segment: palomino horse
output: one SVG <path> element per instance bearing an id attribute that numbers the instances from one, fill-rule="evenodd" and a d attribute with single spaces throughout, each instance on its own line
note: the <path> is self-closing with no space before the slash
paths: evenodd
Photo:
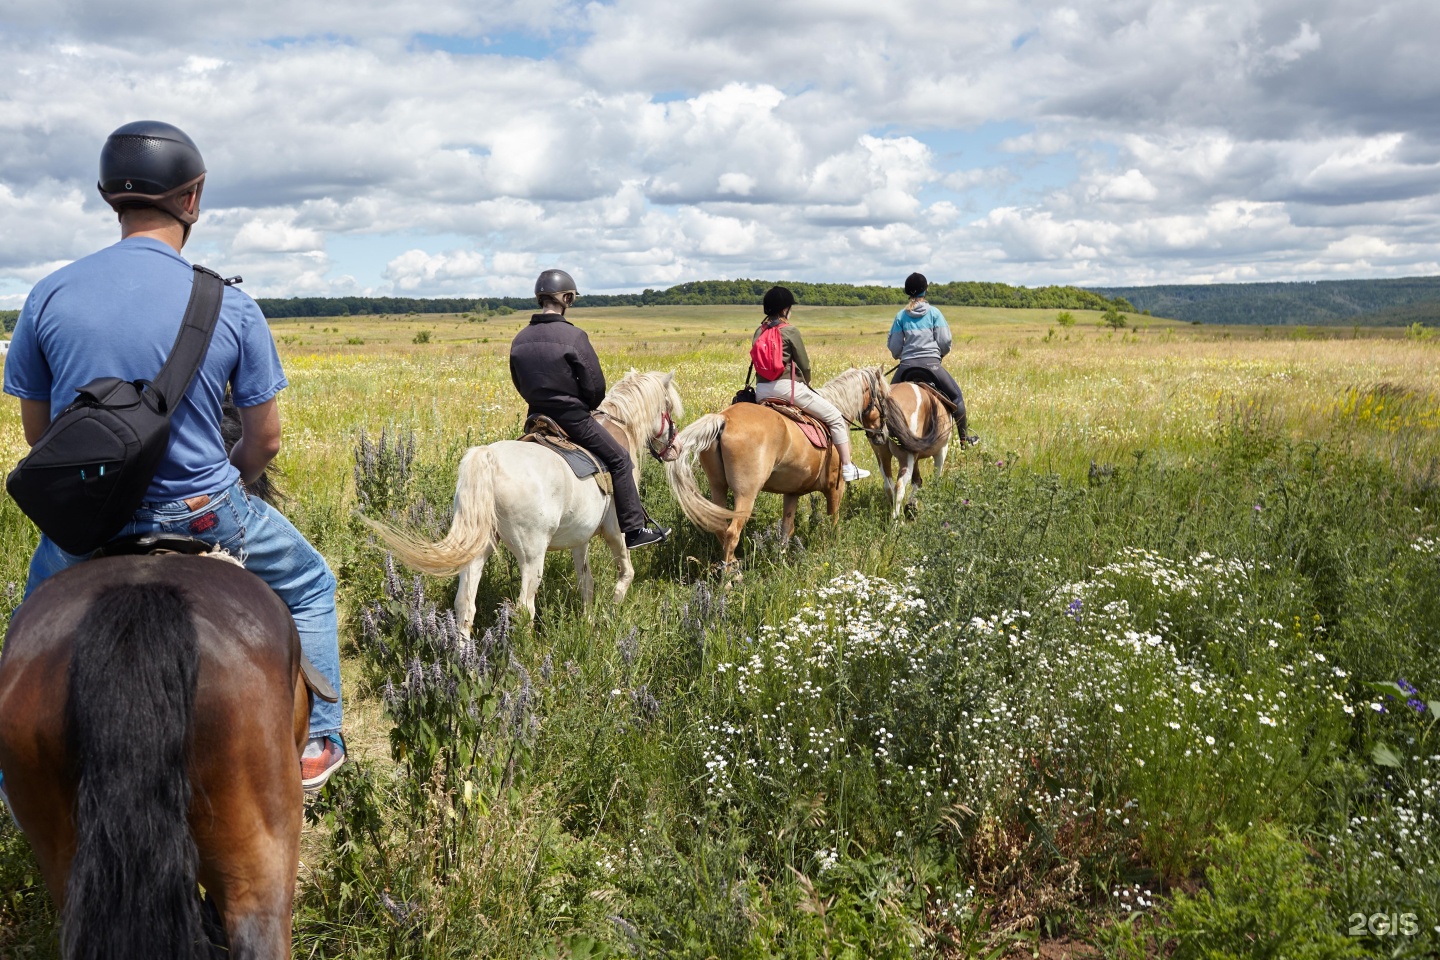
<path id="1" fill-rule="evenodd" d="M 737 403 L 720 413 L 702 416 L 675 437 L 680 456 L 667 465 L 667 478 L 683 511 L 694 523 L 719 537 L 725 565 L 733 563 L 740 534 L 753 511 L 755 500 L 761 491 L 783 494 L 782 538 L 789 541 L 800 496 L 812 492 L 824 493 L 830 518 L 836 523 L 845 483 L 841 477 L 839 460 L 832 445 L 817 451 L 793 421 L 761 404 Z M 889 408 L 888 391 L 879 367 L 851 368 L 817 390 L 847 419 L 873 431 L 896 420 Z M 704 499 L 694 478 L 693 464 L 697 454 L 710 484 L 710 500 Z M 727 493 L 734 491 L 734 510 L 726 509 Z"/>
<path id="2" fill-rule="evenodd" d="M 209 955 L 196 882 L 204 886 L 220 913 L 232 956 L 261 960 L 289 958 L 303 800 L 299 758 L 308 734 L 309 703 L 301 677 L 301 647 L 290 613 L 263 581 L 234 564 L 200 556 L 112 556 L 79 564 L 46 580 L 14 613 L 0 658 L 0 761 L 13 813 L 36 853 L 45 882 L 61 913 L 61 941 L 66 958 L 191 958 Z"/>
<path id="3" fill-rule="evenodd" d="M 910 506 L 906 501 L 906 487 L 913 480 L 910 498 L 912 504 L 922 483 L 919 467 L 920 459 L 930 458 L 934 461 L 936 477 L 943 470 L 955 420 L 932 387 L 913 382 L 903 382 L 890 385 L 890 396 L 907 429 L 908 437 L 893 431 L 867 431 L 867 436 L 883 473 L 886 492 L 892 497 L 891 520 L 898 518 L 903 510 Z M 892 458 L 896 468 L 892 473 Z"/>
<path id="4" fill-rule="evenodd" d="M 619 568 L 613 602 L 621 603 L 635 575 L 610 496 L 601 493 L 595 479 L 577 479 L 562 457 L 532 442 L 504 441 L 469 449 L 461 460 L 454 501 L 454 520 L 441 542 L 425 542 L 381 522 L 365 519 L 399 560 L 412 568 L 437 576 L 461 575 L 455 602 L 456 619 L 467 636 L 473 626 L 476 592 L 485 564 L 499 540 L 507 546 L 521 566 L 520 603 L 533 615 L 547 550 L 570 549 L 585 604 L 592 602 L 594 585 L 587 554 L 590 540 L 603 535 Z M 598 410 L 606 427 L 631 456 L 637 485 L 640 478 L 639 452 L 646 447 L 661 461 L 674 456 L 675 419 L 683 415 L 683 405 L 670 373 L 632 371 L 611 388 Z"/>

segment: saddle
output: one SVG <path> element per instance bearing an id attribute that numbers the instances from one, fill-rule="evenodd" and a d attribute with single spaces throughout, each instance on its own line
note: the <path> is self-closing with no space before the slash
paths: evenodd
<path id="1" fill-rule="evenodd" d="M 529 417 L 524 426 L 524 434 L 519 438 L 520 442 L 532 442 L 552 451 L 564 460 L 578 479 L 594 478 L 602 494 L 608 496 L 613 495 L 612 477 L 594 454 L 570 440 L 564 429 L 551 418 L 542 414 Z"/>
<path id="2" fill-rule="evenodd" d="M 196 538 L 177 534 L 150 533 L 131 535 L 114 539 L 93 551 L 89 559 L 120 556 L 177 555 L 212 557 L 244 567 L 242 562 L 219 546 Z M 337 702 L 339 694 L 302 651 L 300 661 L 301 674 L 307 688 L 314 696 L 331 703 Z"/>
<path id="3" fill-rule="evenodd" d="M 778 398 L 770 398 L 760 402 L 762 406 L 766 407 L 793 421 L 813 447 L 820 450 L 826 449 L 830 444 L 830 435 L 828 426 L 799 407 L 786 400 Z"/>

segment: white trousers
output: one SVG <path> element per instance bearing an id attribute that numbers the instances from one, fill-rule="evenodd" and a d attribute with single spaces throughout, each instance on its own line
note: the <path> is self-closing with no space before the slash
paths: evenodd
<path id="1" fill-rule="evenodd" d="M 836 446 L 850 443 L 848 426 L 844 418 L 835 406 L 802 382 L 793 381 L 793 403 L 826 424 Z M 789 402 L 792 398 L 792 380 L 784 378 L 771 382 L 758 381 L 755 385 L 757 400 L 783 399 Z"/>

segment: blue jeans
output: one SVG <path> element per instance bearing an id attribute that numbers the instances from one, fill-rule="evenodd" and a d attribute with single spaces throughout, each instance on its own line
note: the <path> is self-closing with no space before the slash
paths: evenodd
<path id="1" fill-rule="evenodd" d="M 341 686 L 338 644 L 338 621 L 335 603 L 336 580 L 321 555 L 279 511 L 257 498 L 248 497 L 239 483 L 212 497 L 207 505 L 192 512 L 183 501 L 144 504 L 118 536 L 156 532 L 193 536 L 210 543 L 217 543 L 243 562 L 246 569 L 263 579 L 288 607 L 294 619 L 304 653 L 339 693 Z M 65 552 L 43 535 L 30 563 L 25 593 L 27 597 L 47 578 L 88 558 Z M 331 704 L 316 697 L 313 701 L 310 723 L 310 737 L 341 734 L 342 703 Z"/>

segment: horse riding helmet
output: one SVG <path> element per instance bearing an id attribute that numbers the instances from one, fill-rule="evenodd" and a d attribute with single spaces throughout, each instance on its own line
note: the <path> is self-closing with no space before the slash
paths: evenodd
<path id="1" fill-rule="evenodd" d="M 904 291 L 907 296 L 913 298 L 923 296 L 926 292 L 928 288 L 928 282 L 925 276 L 919 272 L 914 272 L 907 277 L 904 284 Z"/>
<path id="2" fill-rule="evenodd" d="M 177 127 L 160 121 L 136 121 L 118 128 L 107 139 L 100 154 L 98 189 L 103 199 L 118 213 L 127 207 L 154 207 L 172 216 L 184 225 L 187 239 L 190 227 L 198 218 L 198 196 L 203 187 L 206 169 L 198 148 L 191 138 Z M 196 211 L 186 212 L 182 198 L 193 189 L 197 195 Z"/>
<path id="3" fill-rule="evenodd" d="M 774 286 L 764 294 L 762 303 L 765 314 L 770 317 L 777 316 L 787 309 L 795 305 L 796 300 L 792 292 L 787 288 L 780 286 Z"/>
<path id="4" fill-rule="evenodd" d="M 534 293 L 537 299 L 554 299 L 559 300 L 567 293 L 578 296 L 578 291 L 574 280 L 567 272 L 559 269 L 548 269 L 541 273 L 535 283 Z"/>

